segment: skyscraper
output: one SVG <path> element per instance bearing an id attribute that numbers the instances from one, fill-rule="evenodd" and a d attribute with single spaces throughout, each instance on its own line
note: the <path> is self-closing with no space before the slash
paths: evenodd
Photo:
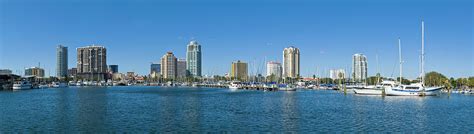
<path id="1" fill-rule="evenodd" d="M 107 76 L 107 72 L 108 68 L 107 67 L 106 52 L 106 48 L 102 46 L 96 46 L 92 45 L 94 46 L 89 46 L 77 48 L 77 76 L 85 80 L 91 80 L 98 81 L 105 80 Z"/>
<path id="2" fill-rule="evenodd" d="M 282 72 L 282 68 L 281 63 L 272 61 L 271 61 L 267 63 L 267 77 L 273 75 L 274 75 L 275 79 L 277 79 L 281 78 Z"/>
<path id="3" fill-rule="evenodd" d="M 353 65 L 352 69 L 353 81 L 356 82 L 363 82 L 367 77 L 367 60 L 366 56 L 360 53 L 353 55 L 352 63 Z"/>
<path id="4" fill-rule="evenodd" d="M 300 53 L 299 49 L 292 46 L 289 47 L 284 49 L 283 52 L 283 77 L 286 77 L 295 78 L 299 76 L 300 76 Z"/>
<path id="5" fill-rule="evenodd" d="M 161 59 L 161 74 L 163 78 L 168 79 L 175 79 L 177 76 L 177 59 L 172 52 L 167 52 Z"/>
<path id="6" fill-rule="evenodd" d="M 68 70 L 68 48 L 64 46 L 60 45 L 58 45 L 56 49 L 57 55 L 56 54 L 57 58 L 56 75 L 59 78 L 64 78 L 68 76 L 67 72 Z"/>
<path id="7" fill-rule="evenodd" d="M 241 80 L 247 80 L 248 76 L 248 70 L 247 63 L 243 62 L 239 60 L 235 62 L 232 62 L 231 69 L 231 77 L 232 79 Z"/>
<path id="8" fill-rule="evenodd" d="M 155 79 L 161 76 L 161 64 L 157 63 L 151 63 L 150 68 L 150 77 L 154 79 Z"/>
<path id="9" fill-rule="evenodd" d="M 185 78 L 187 76 L 186 61 L 185 59 L 178 59 L 177 62 L 177 77 L 180 78 Z"/>
<path id="10" fill-rule="evenodd" d="M 191 77 L 199 77 L 203 74 L 201 74 L 202 69 L 201 58 L 201 47 L 196 41 L 192 41 L 188 44 L 187 48 L 186 59 L 186 69 Z"/>

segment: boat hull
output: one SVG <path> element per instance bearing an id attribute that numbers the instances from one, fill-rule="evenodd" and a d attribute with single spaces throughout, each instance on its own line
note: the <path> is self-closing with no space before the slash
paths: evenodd
<path id="1" fill-rule="evenodd" d="M 383 91 L 384 90 L 378 89 L 355 89 L 353 90 L 355 94 L 366 95 L 382 95 Z"/>
<path id="2" fill-rule="evenodd" d="M 434 96 L 438 95 L 441 88 L 428 88 L 423 91 L 421 90 L 403 90 L 395 88 L 390 87 L 386 87 L 388 88 L 385 88 L 385 92 L 387 96 Z"/>

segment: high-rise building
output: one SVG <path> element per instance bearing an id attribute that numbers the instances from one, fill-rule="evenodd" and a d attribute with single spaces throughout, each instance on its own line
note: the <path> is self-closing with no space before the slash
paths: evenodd
<path id="1" fill-rule="evenodd" d="M 178 59 L 177 62 L 177 77 L 180 78 L 185 78 L 187 75 L 187 71 L 186 66 L 187 68 L 186 64 L 187 66 L 186 61 L 186 59 Z"/>
<path id="2" fill-rule="evenodd" d="M 172 52 L 167 52 L 161 59 L 161 74 L 163 78 L 168 79 L 175 79 L 177 76 L 177 59 Z"/>
<path id="3" fill-rule="evenodd" d="M 333 69 L 335 70 L 330 70 L 330 78 L 334 80 L 339 79 L 344 79 L 346 75 L 345 74 L 345 70 L 343 69 Z"/>
<path id="4" fill-rule="evenodd" d="M 0 75 L 8 75 L 12 74 L 12 71 L 8 69 L 0 69 Z"/>
<path id="5" fill-rule="evenodd" d="M 64 46 L 60 45 L 58 45 L 56 49 L 57 53 L 56 57 L 57 59 L 56 74 L 58 78 L 63 78 L 68 76 L 67 72 L 68 68 L 68 48 Z"/>
<path id="6" fill-rule="evenodd" d="M 276 78 L 274 79 L 278 79 L 281 78 L 282 72 L 282 68 L 281 63 L 272 61 L 271 61 L 267 63 L 267 77 L 272 75 Z"/>
<path id="7" fill-rule="evenodd" d="M 25 71 L 25 76 L 30 76 L 43 77 L 45 76 L 44 69 L 37 67 L 32 67 L 30 68 L 26 68 Z"/>
<path id="8" fill-rule="evenodd" d="M 161 73 L 161 64 L 157 63 L 151 63 L 150 68 L 150 77 L 152 78 L 156 78 L 160 77 Z"/>
<path id="9" fill-rule="evenodd" d="M 106 52 L 106 48 L 102 46 L 96 46 L 92 45 L 94 46 L 89 46 L 77 48 L 77 70 L 78 76 L 85 80 L 90 80 L 97 81 L 106 80 L 108 67 L 107 66 Z"/>
<path id="10" fill-rule="evenodd" d="M 366 56 L 360 53 L 353 55 L 352 64 L 353 64 L 352 71 L 353 81 L 356 82 L 363 82 L 367 77 L 367 60 Z"/>
<path id="11" fill-rule="evenodd" d="M 71 77 L 76 77 L 77 73 L 77 68 L 70 68 L 72 69 L 68 69 L 68 76 Z"/>
<path id="12" fill-rule="evenodd" d="M 190 76 L 197 77 L 198 77 L 202 76 L 201 71 L 202 71 L 201 47 L 196 41 L 192 41 L 188 44 L 187 48 L 186 59 L 186 68 Z"/>
<path id="13" fill-rule="evenodd" d="M 289 47 L 284 49 L 283 52 L 283 77 L 286 77 L 295 78 L 299 76 L 300 76 L 300 53 L 299 49 L 292 46 Z"/>
<path id="14" fill-rule="evenodd" d="M 235 80 L 247 80 L 248 78 L 248 68 L 247 63 L 243 62 L 239 60 L 235 62 L 232 62 L 231 69 L 230 77 Z"/>
<path id="15" fill-rule="evenodd" d="M 118 73 L 118 65 L 108 65 L 108 72 L 112 74 Z"/>

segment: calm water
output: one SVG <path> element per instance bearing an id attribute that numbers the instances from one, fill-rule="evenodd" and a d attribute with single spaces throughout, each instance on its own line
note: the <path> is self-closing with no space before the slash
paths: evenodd
<path id="1" fill-rule="evenodd" d="M 375 131 L 404 132 L 474 132 L 474 96 L 458 95 L 431 97 L 391 97 L 347 95 L 334 91 L 311 91 L 303 90 L 295 92 L 275 92 L 245 91 L 231 92 L 226 89 L 194 88 L 125 87 L 93 88 L 80 88 L 72 87 L 64 89 L 41 89 L 15 92 L 7 91 L 0 91 L 1 108 L 0 113 L 0 132 L 22 131 L 27 132 L 120 132 L 124 131 L 129 132 L 334 132 L 371 132 Z"/>

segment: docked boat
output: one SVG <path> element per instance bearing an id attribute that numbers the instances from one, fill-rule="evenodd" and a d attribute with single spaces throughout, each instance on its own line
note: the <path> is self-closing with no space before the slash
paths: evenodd
<path id="1" fill-rule="evenodd" d="M 289 85 L 285 84 L 281 84 L 278 86 L 278 90 L 285 91 L 296 91 L 296 87 L 292 85 L 287 84 Z"/>
<path id="2" fill-rule="evenodd" d="M 355 94 L 364 95 L 382 95 L 385 87 L 395 87 L 396 84 L 395 81 L 392 81 L 388 80 L 386 81 L 382 81 L 381 85 L 371 86 L 369 86 L 355 87 L 353 90 Z"/>
<path id="3" fill-rule="evenodd" d="M 230 90 L 234 91 L 242 88 L 242 83 L 238 81 L 233 81 L 228 85 L 230 86 L 228 86 Z"/>
<path id="4" fill-rule="evenodd" d="M 422 40 L 421 47 L 422 45 L 421 54 L 421 82 L 419 83 L 414 84 L 410 85 L 406 85 L 400 84 L 399 86 L 395 87 L 385 87 L 385 91 L 386 95 L 391 96 L 432 96 L 436 95 L 441 91 L 442 87 L 426 87 L 425 85 L 424 58 L 424 23 L 422 20 Z M 399 41 L 399 45 L 400 65 L 400 81 L 402 81 L 402 68 L 401 51 L 401 47 L 400 38 Z"/>
<path id="5" fill-rule="evenodd" d="M 51 86 L 53 88 L 63 88 L 68 87 L 68 84 L 60 82 L 53 82 Z"/>
<path id="6" fill-rule="evenodd" d="M 21 90 L 32 89 L 32 84 L 28 81 L 21 81 L 19 82 L 18 82 L 14 84 L 13 85 L 13 90 Z"/>

